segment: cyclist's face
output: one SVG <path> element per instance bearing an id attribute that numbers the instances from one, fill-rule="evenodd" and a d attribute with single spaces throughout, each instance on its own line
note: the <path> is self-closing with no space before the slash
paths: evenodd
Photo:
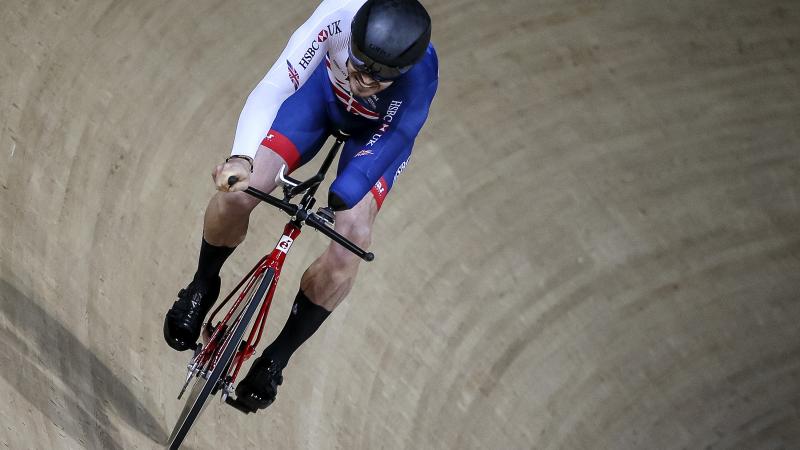
<path id="1" fill-rule="evenodd" d="M 386 89 L 392 85 L 393 81 L 378 81 L 374 79 L 366 73 L 360 72 L 353 67 L 352 63 L 348 59 L 347 66 L 350 86 L 352 94 L 363 98 L 376 94 Z"/>

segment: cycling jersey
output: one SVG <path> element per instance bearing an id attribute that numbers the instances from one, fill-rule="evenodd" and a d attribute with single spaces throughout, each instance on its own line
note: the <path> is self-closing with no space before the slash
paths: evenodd
<path id="1" fill-rule="evenodd" d="M 399 174 L 406 166 L 415 139 L 425 121 L 438 84 L 438 60 L 433 46 L 429 45 L 425 55 L 410 71 L 399 78 L 388 88 L 371 97 L 361 98 L 350 94 L 347 66 L 351 19 L 365 0 L 338 1 L 324 0 L 302 27 L 294 32 L 280 57 L 249 96 L 240 116 L 231 153 L 253 157 L 261 144 L 268 147 L 282 156 L 292 170 L 313 158 L 331 132 L 339 129 L 351 134 L 341 154 L 338 173 L 330 189 L 351 208 L 370 190 L 380 205 Z"/>

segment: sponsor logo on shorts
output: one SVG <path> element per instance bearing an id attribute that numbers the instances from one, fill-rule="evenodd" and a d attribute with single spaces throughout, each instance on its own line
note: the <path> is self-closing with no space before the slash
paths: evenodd
<path id="1" fill-rule="evenodd" d="M 373 188 L 375 189 L 378 194 L 382 196 L 385 195 L 386 189 L 386 188 L 383 183 L 382 180 L 378 180 L 375 184 Z"/>
<path id="2" fill-rule="evenodd" d="M 388 192 L 388 186 L 386 181 L 382 176 L 375 184 L 372 188 L 371 191 L 376 201 L 378 208 L 380 208 Z"/>
<path id="3" fill-rule="evenodd" d="M 357 157 L 372 155 L 373 154 L 372 150 L 366 149 L 364 149 L 355 154 L 354 158 Z"/>
<path id="4" fill-rule="evenodd" d="M 340 19 L 328 25 L 319 32 L 317 37 L 309 46 L 298 63 L 305 71 L 308 68 L 315 55 L 320 48 L 320 44 L 326 41 L 329 37 L 340 34 L 342 31 L 340 25 Z"/>
<path id="5" fill-rule="evenodd" d="M 289 77 L 294 87 L 295 92 L 299 87 L 299 81 L 300 79 L 299 74 L 290 62 L 287 60 L 288 69 Z"/>
<path id="6" fill-rule="evenodd" d="M 409 160 L 406 160 L 399 166 L 394 176 L 393 183 L 394 184 L 399 176 L 404 170 L 407 166 Z"/>
<path id="7" fill-rule="evenodd" d="M 287 236 L 283 236 L 280 241 L 276 247 L 276 249 L 286 254 L 291 246 L 294 240 Z"/>

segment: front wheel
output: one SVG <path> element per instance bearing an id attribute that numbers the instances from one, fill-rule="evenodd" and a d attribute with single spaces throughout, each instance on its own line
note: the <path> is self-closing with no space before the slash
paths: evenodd
<path id="1" fill-rule="evenodd" d="M 257 309 L 273 281 L 275 272 L 270 268 L 264 274 L 256 291 L 247 304 L 244 311 L 229 331 L 230 335 L 223 340 L 224 344 L 216 351 L 221 355 L 216 365 L 204 374 L 197 377 L 183 409 L 169 439 L 168 445 L 171 450 L 178 449 L 196 420 L 202 412 L 211 396 L 218 391 L 222 378 L 229 369 L 230 363 L 238 348 L 245 332 Z"/>

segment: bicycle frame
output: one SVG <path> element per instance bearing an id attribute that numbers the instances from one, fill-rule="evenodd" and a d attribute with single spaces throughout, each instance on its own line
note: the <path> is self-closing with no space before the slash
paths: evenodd
<path id="1" fill-rule="evenodd" d="M 217 350 L 229 345 L 232 335 L 225 332 L 240 318 L 245 306 L 253 301 L 254 287 L 261 284 L 267 271 L 272 268 L 272 275 L 266 288 L 266 293 L 255 322 L 248 336 L 234 355 L 231 367 L 234 371 L 227 370 L 223 382 L 223 401 L 232 391 L 232 386 L 244 362 L 255 353 L 255 349 L 261 339 L 269 310 L 285 259 L 293 242 L 300 234 L 301 228 L 290 221 L 285 227 L 283 234 L 278 243 L 271 253 L 260 260 L 213 312 L 206 323 L 204 331 L 209 334 L 206 343 L 190 362 L 188 381 L 197 368 L 207 367 L 201 374 L 212 370 L 219 364 L 222 353 Z M 239 294 L 230 310 L 216 326 L 212 325 L 214 317 L 225 306 L 235 293 L 241 289 L 242 285 L 246 285 Z"/>
<path id="2" fill-rule="evenodd" d="M 218 333 L 229 321 L 233 316 L 235 311 L 240 310 L 242 301 L 246 298 L 256 283 L 267 270 L 273 269 L 272 279 L 267 289 L 265 298 L 262 302 L 254 323 L 247 338 L 235 355 L 229 372 L 224 381 L 223 400 L 227 400 L 228 395 L 232 392 L 232 388 L 244 362 L 252 356 L 262 337 L 267 317 L 280 276 L 284 262 L 293 243 L 299 236 L 302 229 L 294 223 L 290 222 L 285 225 L 283 234 L 272 252 L 260 261 L 251 272 L 247 286 L 240 294 L 235 304 L 216 328 L 214 332 Z"/>

